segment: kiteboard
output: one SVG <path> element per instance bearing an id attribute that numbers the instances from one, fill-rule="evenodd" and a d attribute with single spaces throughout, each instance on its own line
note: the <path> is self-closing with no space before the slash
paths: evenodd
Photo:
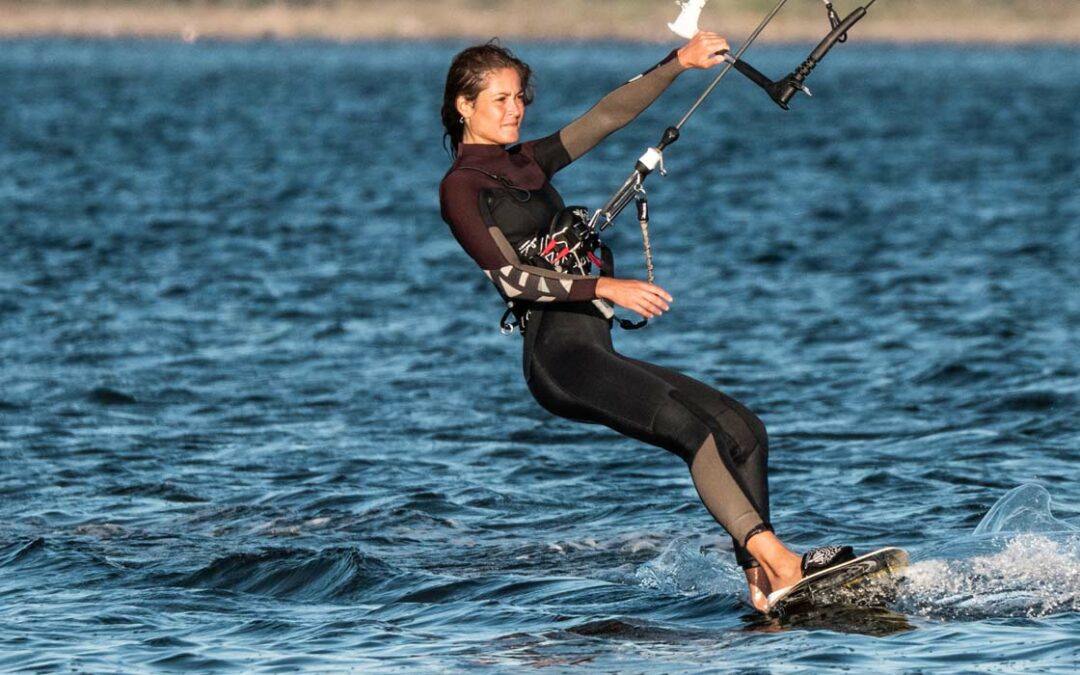
<path id="1" fill-rule="evenodd" d="M 769 596 L 766 612 L 774 616 L 784 616 L 803 609 L 839 604 L 878 606 L 889 600 L 894 593 L 900 577 L 900 573 L 908 564 L 908 553 L 902 549 L 888 546 L 807 576 L 794 585 L 776 592 Z"/>

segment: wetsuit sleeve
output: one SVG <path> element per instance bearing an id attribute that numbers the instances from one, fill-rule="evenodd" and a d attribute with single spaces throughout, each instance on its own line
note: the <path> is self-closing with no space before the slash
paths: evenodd
<path id="1" fill-rule="evenodd" d="M 449 174 L 440 187 L 440 198 L 443 218 L 448 224 L 456 239 L 495 285 L 504 299 L 540 302 L 571 302 L 586 301 L 595 298 L 596 277 L 565 274 L 523 263 L 501 230 L 484 222 L 479 210 L 480 193 L 477 185 L 461 172 Z"/>
<path id="2" fill-rule="evenodd" d="M 678 60 L 676 51 L 672 51 L 666 58 L 649 70 L 633 78 L 607 95 L 586 113 L 563 128 L 557 134 L 538 140 L 532 148 L 534 158 L 549 177 L 593 148 L 609 135 L 628 124 L 657 99 L 684 69 Z"/>

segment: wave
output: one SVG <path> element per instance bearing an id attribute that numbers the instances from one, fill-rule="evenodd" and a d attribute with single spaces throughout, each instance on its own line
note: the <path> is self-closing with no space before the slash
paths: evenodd
<path id="1" fill-rule="evenodd" d="M 44 538 L 38 537 L 28 541 L 17 541 L 0 547 L 0 568 L 18 565 L 34 557 L 43 553 L 46 545 Z"/>
<path id="2" fill-rule="evenodd" d="M 0 596 L 10 592 L 37 591 L 59 584 L 87 589 L 101 583 L 109 584 L 126 577 L 129 570 L 126 562 L 112 559 L 96 546 L 81 541 L 56 537 L 21 538 L 0 545 Z"/>
<path id="3" fill-rule="evenodd" d="M 640 566 L 635 572 L 636 582 L 643 587 L 671 594 L 694 594 L 703 593 L 719 595 L 735 595 L 744 592 L 745 582 L 729 554 L 704 549 L 702 543 L 688 538 L 680 538 L 672 541 L 658 557 Z"/>
<path id="4" fill-rule="evenodd" d="M 107 406 L 114 406 L 133 405 L 139 402 L 134 396 L 122 391 L 106 387 L 96 387 L 85 394 L 85 400 L 91 403 Z"/>
<path id="5" fill-rule="evenodd" d="M 1059 613 L 1080 611 L 1080 529 L 1055 517 L 1051 510 L 1051 495 L 1040 485 L 1026 484 L 1009 491 L 987 513 L 969 536 L 936 547 L 940 557 L 915 562 L 906 570 L 896 608 L 906 613 L 934 618 L 979 619 L 1001 617 L 1041 617 Z"/>
<path id="6" fill-rule="evenodd" d="M 1013 534 L 1048 533 L 1063 533 L 1080 534 L 1080 528 L 1072 525 L 1053 516 L 1051 508 L 1052 499 L 1047 489 L 1035 484 L 1026 484 L 1012 490 L 1002 497 L 987 513 L 973 531 L 973 536 L 997 536 Z"/>
<path id="7" fill-rule="evenodd" d="M 258 552 L 233 554 L 215 560 L 204 568 L 188 576 L 181 582 L 181 586 L 258 594 L 300 601 L 324 601 L 349 597 L 391 579 L 395 574 L 392 567 L 378 558 L 350 548 L 334 548 L 317 551 L 283 548 L 275 548 Z"/>

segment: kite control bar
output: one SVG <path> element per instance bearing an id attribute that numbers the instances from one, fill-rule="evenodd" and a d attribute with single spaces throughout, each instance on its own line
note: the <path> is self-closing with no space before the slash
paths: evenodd
<path id="1" fill-rule="evenodd" d="M 810 90 L 803 84 L 810 73 L 836 43 L 846 41 L 848 30 L 864 16 L 867 10 L 876 0 L 870 0 L 866 8 L 860 7 L 855 10 L 844 19 L 840 19 L 830 0 L 824 0 L 831 29 L 830 33 L 823 38 L 801 65 L 781 80 L 773 81 L 750 64 L 729 54 L 724 54 L 724 59 L 738 71 L 760 87 L 784 110 L 788 110 L 790 101 L 799 90 L 810 96 Z M 676 21 L 668 24 L 669 29 L 684 38 L 691 39 L 698 31 L 698 20 L 701 12 L 708 0 L 682 0 L 676 3 L 682 8 L 680 14 Z"/>
<path id="2" fill-rule="evenodd" d="M 847 31 L 866 15 L 866 8 L 858 7 L 843 20 L 838 22 L 813 50 L 801 65 L 781 80 L 774 82 L 748 63 L 740 60 L 733 61 L 734 68 L 763 89 L 783 110 L 789 110 L 789 101 L 800 91 L 810 96 L 811 93 L 804 83 L 811 72 L 836 43 L 846 41 Z M 725 60 L 730 60 L 730 56 L 725 54 Z"/>
<path id="3" fill-rule="evenodd" d="M 826 4 L 831 30 L 811 52 L 800 66 L 779 81 L 773 81 L 748 63 L 741 60 L 741 56 L 783 7 L 788 0 L 779 1 L 734 54 L 724 53 L 725 65 L 676 125 L 668 127 L 656 147 L 651 147 L 637 160 L 634 170 L 603 207 L 593 213 L 587 223 L 587 230 L 595 235 L 609 227 L 622 211 L 633 201 L 637 204 L 638 217 L 642 232 L 649 283 L 653 283 L 653 269 L 648 230 L 648 207 L 644 181 L 657 167 L 664 176 L 663 151 L 680 138 L 680 130 L 725 76 L 734 68 L 766 91 L 772 100 L 787 111 L 791 100 L 799 90 L 810 96 L 810 91 L 804 84 L 807 77 L 836 43 L 846 41 L 848 30 L 864 16 L 867 9 L 877 0 L 870 0 L 865 7 L 859 7 L 841 21 L 833 8 L 830 0 L 823 0 Z M 667 25 L 671 30 L 689 40 L 698 32 L 697 21 L 701 11 L 708 0 L 682 0 L 677 2 L 683 9 L 676 21 Z M 647 324 L 647 318 L 635 323 L 615 317 L 612 309 L 603 300 L 595 300 L 604 316 L 616 319 L 623 328 L 631 329 L 640 328 Z"/>
<path id="4" fill-rule="evenodd" d="M 606 229 L 632 200 L 644 192 L 643 182 L 657 167 L 664 176 L 663 150 L 679 139 L 682 127 L 730 70 L 735 69 L 766 91 L 772 100 L 784 110 L 788 110 L 791 99 L 800 91 L 810 96 L 811 92 L 805 85 L 805 80 L 836 43 L 846 41 L 848 31 L 867 14 L 867 9 L 878 0 L 870 0 L 865 7 L 858 7 L 841 21 L 829 0 L 823 0 L 827 8 L 831 30 L 817 45 L 797 68 L 779 81 L 772 80 L 740 57 L 784 6 L 788 0 L 780 0 L 734 54 L 724 54 L 725 66 L 676 125 L 666 129 L 659 143 L 654 147 L 650 147 L 636 162 L 634 171 L 601 209 L 594 212 L 589 222 L 589 227 L 598 232 Z M 675 22 L 667 24 L 671 30 L 688 39 L 698 32 L 698 17 L 707 0 L 682 0 L 677 2 L 683 9 Z"/>
<path id="5" fill-rule="evenodd" d="M 664 149 L 679 139 L 681 128 L 704 102 L 723 78 L 728 74 L 745 51 L 784 6 L 788 0 L 779 0 L 775 6 L 758 25 L 720 72 L 706 88 L 677 124 L 667 128 L 657 146 L 648 148 L 635 164 L 635 169 L 603 207 L 594 212 L 589 222 L 589 227 L 598 233 L 610 226 L 615 219 L 637 194 L 644 192 L 643 181 L 657 167 L 664 176 L 663 153 Z M 692 19 L 693 26 L 681 16 L 675 23 L 668 26 L 677 32 L 676 25 L 681 29 L 692 30 L 691 37 L 696 31 L 697 18 L 702 8 L 707 0 L 688 0 L 679 3 Z"/>

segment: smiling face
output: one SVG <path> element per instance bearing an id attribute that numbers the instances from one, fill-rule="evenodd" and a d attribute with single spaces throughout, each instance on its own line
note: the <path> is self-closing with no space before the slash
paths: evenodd
<path id="1" fill-rule="evenodd" d="M 465 121 L 463 143 L 508 145 L 518 141 L 521 124 L 525 113 L 526 97 L 518 71 L 513 68 L 503 68 L 487 73 L 485 86 L 473 101 L 463 96 L 457 97 L 457 109 Z"/>

